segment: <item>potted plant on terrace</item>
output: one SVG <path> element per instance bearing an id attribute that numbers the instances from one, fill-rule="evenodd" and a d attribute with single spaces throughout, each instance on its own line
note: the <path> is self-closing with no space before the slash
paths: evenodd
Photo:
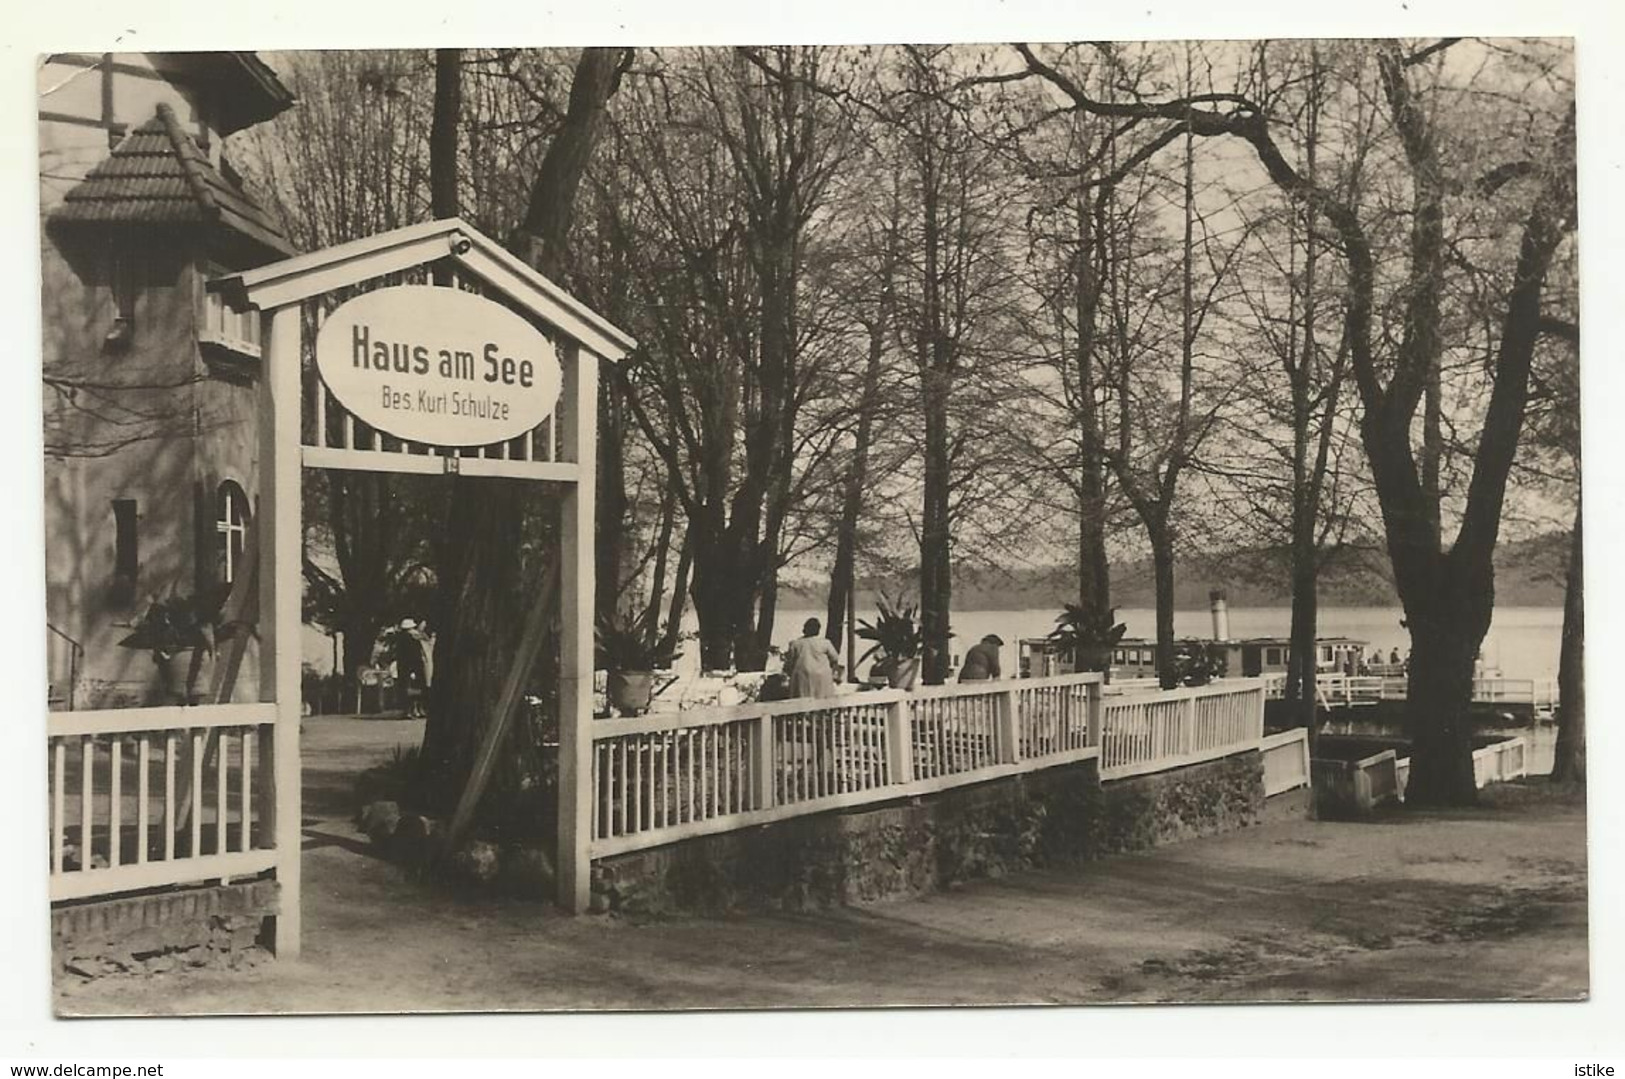
<path id="1" fill-rule="evenodd" d="M 857 659 L 860 663 L 873 655 L 880 654 L 871 669 L 872 675 L 885 677 L 892 688 L 911 689 L 918 675 L 919 657 L 923 641 L 923 633 L 917 619 L 917 605 L 902 606 L 901 601 L 882 598 L 878 602 L 878 612 L 873 622 L 859 619 L 856 631 L 857 637 L 874 643 Z"/>
<path id="2" fill-rule="evenodd" d="M 670 668 L 675 658 L 673 651 L 661 644 L 656 610 L 651 609 L 641 616 L 617 611 L 607 612 L 600 616 L 596 629 L 596 663 L 607 672 L 606 691 L 609 704 L 625 716 L 637 715 L 647 710 L 652 700 L 655 670 Z"/>
<path id="3" fill-rule="evenodd" d="M 1049 633 L 1046 639 L 1062 652 L 1072 656 L 1075 672 L 1091 671 L 1109 672 L 1112 652 L 1126 633 L 1127 625 L 1115 622 L 1115 608 L 1104 611 L 1068 603 L 1056 620 L 1056 628 Z"/>
<path id="4" fill-rule="evenodd" d="M 1171 686 L 1165 684 L 1165 689 L 1181 685 L 1192 687 L 1207 685 L 1213 680 L 1225 676 L 1226 664 L 1222 653 L 1212 652 L 1200 641 L 1189 641 L 1180 645 L 1175 654 Z"/>
<path id="5" fill-rule="evenodd" d="M 202 604 L 192 597 L 172 593 L 168 598 L 153 600 L 129 634 L 118 642 L 121 646 L 149 650 L 158 672 L 159 692 L 164 704 L 197 704 L 200 699 L 199 686 L 205 683 L 205 667 L 213 652 L 213 625 Z"/>

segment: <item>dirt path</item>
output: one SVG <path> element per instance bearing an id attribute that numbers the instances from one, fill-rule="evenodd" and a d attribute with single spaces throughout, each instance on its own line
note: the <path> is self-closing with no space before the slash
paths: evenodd
<path id="1" fill-rule="evenodd" d="M 412 880 L 370 854 L 364 840 L 343 820 L 313 820 L 307 825 L 305 958 L 237 972 L 190 972 L 61 986 L 57 1006 L 63 1014 L 804 1007 L 962 1003 L 1579 997 L 1587 990 L 1584 799 L 1536 784 L 1496 788 L 1490 805 L 1470 812 L 1396 813 L 1369 824 L 1289 822 L 1091 864 L 981 882 L 922 899 L 813 914 L 643 920 L 563 916 L 538 903 L 451 894 Z M 415 737 L 408 724 L 348 721 L 354 729 L 312 724 L 306 777 L 313 807 L 342 805 L 343 773 Z"/>

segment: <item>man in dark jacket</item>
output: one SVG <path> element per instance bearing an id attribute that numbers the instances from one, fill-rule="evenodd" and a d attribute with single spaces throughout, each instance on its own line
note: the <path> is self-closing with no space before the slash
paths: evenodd
<path id="1" fill-rule="evenodd" d="M 958 679 L 961 682 L 981 680 L 997 679 L 1001 677 L 1000 650 L 1004 642 L 997 634 L 989 634 L 967 651 Z"/>

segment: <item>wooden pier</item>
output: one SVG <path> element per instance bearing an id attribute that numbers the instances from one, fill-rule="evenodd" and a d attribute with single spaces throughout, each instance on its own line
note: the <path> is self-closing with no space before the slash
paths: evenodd
<path id="1" fill-rule="evenodd" d="M 1474 679 L 1472 703 L 1477 708 L 1510 714 L 1524 722 L 1549 721 L 1555 717 L 1557 694 L 1555 679 L 1486 678 Z M 1316 693 L 1318 706 L 1328 712 L 1375 707 L 1385 702 L 1404 702 L 1407 697 L 1407 678 L 1394 675 L 1355 675 L 1322 673 L 1316 676 Z M 1284 674 L 1265 675 L 1267 700 L 1284 700 L 1286 678 Z"/>

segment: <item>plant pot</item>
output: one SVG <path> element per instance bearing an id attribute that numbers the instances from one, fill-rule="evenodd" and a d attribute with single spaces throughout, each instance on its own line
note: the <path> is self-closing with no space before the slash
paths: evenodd
<path id="1" fill-rule="evenodd" d="M 653 673 L 648 671 L 609 671 L 606 683 L 606 692 L 610 705 L 625 716 L 641 714 L 649 708 L 653 693 Z"/>
<path id="2" fill-rule="evenodd" d="M 213 653 L 205 649 L 186 648 L 171 652 L 155 652 L 153 659 L 158 672 L 160 703 L 186 705 L 200 703 L 212 680 L 213 666 Z"/>
<path id="3" fill-rule="evenodd" d="M 900 661 L 888 671 L 888 680 L 891 688 L 909 690 L 913 688 L 918 675 L 920 660 L 916 657 Z"/>
<path id="4" fill-rule="evenodd" d="M 1104 672 L 1109 668 L 1112 649 L 1111 645 L 1080 645 L 1073 651 L 1074 667 L 1075 672 Z"/>

